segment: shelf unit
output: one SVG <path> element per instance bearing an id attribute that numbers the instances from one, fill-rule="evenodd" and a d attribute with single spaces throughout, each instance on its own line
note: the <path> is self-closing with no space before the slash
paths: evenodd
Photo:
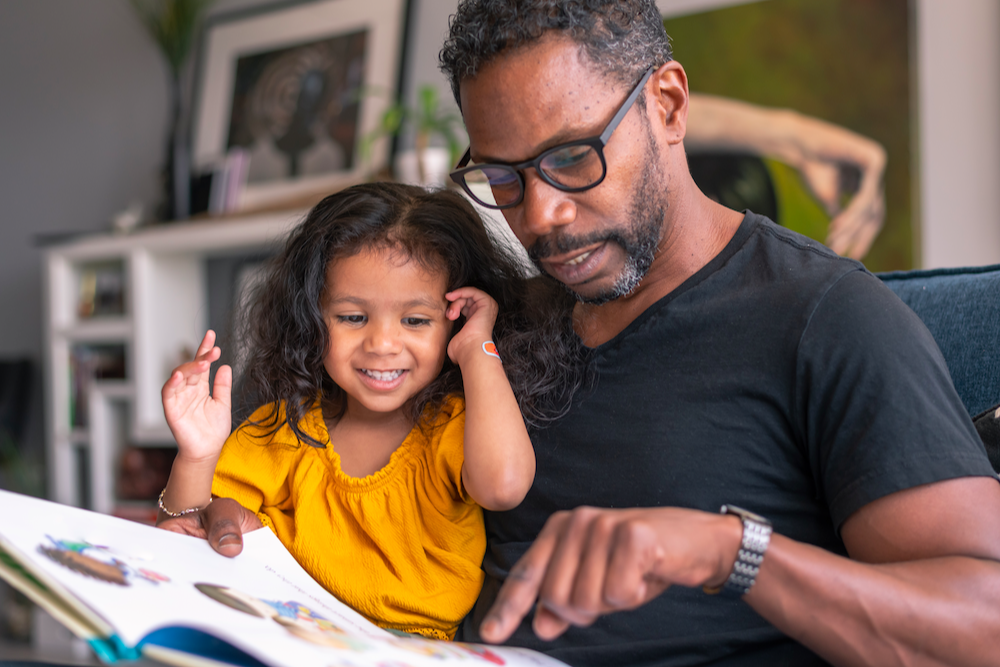
<path id="1" fill-rule="evenodd" d="M 291 211 L 225 219 L 159 225 L 127 235 L 97 235 L 46 248 L 43 259 L 47 451 L 50 498 L 59 502 L 111 513 L 116 509 L 115 469 L 124 446 L 160 446 L 174 443 L 161 411 L 160 388 L 185 351 L 194 351 L 208 324 L 207 258 L 222 255 L 259 255 L 274 251 L 285 234 L 303 217 L 305 211 Z M 87 408 L 74 426 L 72 414 L 80 393 L 74 394 L 71 357 L 74 346 L 124 346 L 125 379 L 101 379 L 84 382 Z M 121 313 L 84 315 L 89 309 L 81 307 L 82 279 L 90 267 L 120 266 L 123 291 Z"/>

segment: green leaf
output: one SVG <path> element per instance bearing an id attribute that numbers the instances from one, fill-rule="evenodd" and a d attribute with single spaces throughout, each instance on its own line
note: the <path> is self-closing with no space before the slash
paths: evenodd
<path id="1" fill-rule="evenodd" d="M 425 84 L 418 89 L 418 97 L 420 108 L 420 115 L 425 123 L 434 119 L 437 113 L 438 105 L 438 94 L 436 88 L 430 85 Z"/>
<path id="2" fill-rule="evenodd" d="M 178 77 L 188 57 L 202 16 L 214 0 L 130 0 L 131 4 L 150 35 L 157 44 L 165 58 L 173 76 Z"/>

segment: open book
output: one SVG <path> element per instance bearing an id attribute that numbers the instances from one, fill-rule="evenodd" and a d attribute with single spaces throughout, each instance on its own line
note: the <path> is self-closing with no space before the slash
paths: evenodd
<path id="1" fill-rule="evenodd" d="M 399 636 L 377 627 L 329 594 L 300 567 L 269 529 L 244 534 L 244 552 L 232 560 L 214 552 L 206 541 L 107 516 L 0 490 L 0 575 L 91 645 L 105 662 L 146 657 L 185 667 L 205 667 L 231 664 L 253 667 L 339 667 L 440 665 L 444 662 L 461 662 L 467 665 L 557 666 L 563 663 L 523 649 L 436 641 L 410 636 Z"/>

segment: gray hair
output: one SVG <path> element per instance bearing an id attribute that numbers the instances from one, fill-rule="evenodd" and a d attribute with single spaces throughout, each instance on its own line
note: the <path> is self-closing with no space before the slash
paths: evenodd
<path id="1" fill-rule="evenodd" d="M 481 68 L 506 51 L 535 43 L 551 30 L 564 34 L 582 47 L 590 60 L 606 75 L 624 85 L 633 85 L 650 66 L 658 67 L 672 59 L 670 43 L 654 0 L 462 0 L 449 22 L 449 34 L 439 55 L 440 68 L 449 79 L 455 99 L 460 105 L 459 86 L 463 79 L 475 76 Z"/>

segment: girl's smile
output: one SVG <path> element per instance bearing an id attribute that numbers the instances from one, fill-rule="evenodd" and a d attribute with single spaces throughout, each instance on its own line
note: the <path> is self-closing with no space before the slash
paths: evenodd
<path id="1" fill-rule="evenodd" d="M 444 364 L 452 323 L 446 316 L 446 274 L 441 271 L 430 271 L 421 263 L 411 259 L 398 249 L 387 248 L 363 251 L 353 256 L 338 258 L 330 263 L 327 272 L 327 289 L 323 307 L 329 333 L 330 347 L 324 359 L 324 367 L 334 381 L 348 396 L 348 410 L 354 418 L 384 414 L 402 409 L 412 397 L 436 378 Z"/>

